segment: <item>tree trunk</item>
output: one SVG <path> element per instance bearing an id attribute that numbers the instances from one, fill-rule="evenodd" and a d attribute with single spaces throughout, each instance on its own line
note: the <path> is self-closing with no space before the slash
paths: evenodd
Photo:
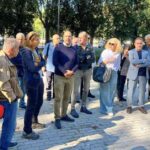
<path id="1" fill-rule="evenodd" d="M 50 38 L 50 29 L 47 25 L 45 28 L 45 43 L 48 43 Z"/>

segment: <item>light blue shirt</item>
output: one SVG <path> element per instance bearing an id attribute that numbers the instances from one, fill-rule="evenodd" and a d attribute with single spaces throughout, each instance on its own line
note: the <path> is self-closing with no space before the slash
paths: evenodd
<path id="1" fill-rule="evenodd" d="M 52 72 L 54 72 L 55 68 L 53 64 L 53 59 L 52 61 L 53 55 L 53 53 L 55 48 L 52 42 L 47 44 L 46 44 L 43 51 L 43 56 L 45 57 L 47 55 L 47 51 L 48 51 L 48 55 L 46 65 L 46 70 Z M 49 51 L 48 49 L 49 46 Z"/>

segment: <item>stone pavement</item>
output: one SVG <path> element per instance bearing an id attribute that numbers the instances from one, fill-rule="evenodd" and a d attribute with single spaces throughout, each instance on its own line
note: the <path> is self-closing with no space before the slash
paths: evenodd
<path id="1" fill-rule="evenodd" d="M 68 123 L 62 122 L 62 129 L 60 130 L 55 129 L 53 121 L 54 121 L 53 116 L 53 100 L 49 102 L 45 100 L 42 108 L 39 119 L 41 123 L 46 123 L 47 128 L 40 130 L 36 130 L 40 135 L 40 139 L 35 141 L 31 141 L 21 138 L 23 124 L 24 110 L 19 109 L 17 119 L 17 127 L 16 132 L 13 140 L 18 142 L 18 146 L 12 149 L 21 150 L 123 150 L 121 149 L 128 150 L 150 150 L 150 103 L 145 104 L 147 109 L 149 113 L 146 115 L 142 114 L 137 110 L 132 113 L 134 114 L 128 115 L 125 110 L 126 106 L 126 103 L 121 103 L 115 102 L 114 107 L 115 112 L 115 116 L 111 118 L 110 117 L 99 114 L 99 102 L 98 97 L 99 93 L 98 88 L 98 84 L 91 82 L 92 93 L 96 94 L 96 99 L 90 100 L 88 104 L 88 108 L 90 108 L 94 115 L 87 115 L 80 113 L 80 117 L 73 123 Z M 77 103 L 77 109 L 79 112 L 79 106 Z"/>

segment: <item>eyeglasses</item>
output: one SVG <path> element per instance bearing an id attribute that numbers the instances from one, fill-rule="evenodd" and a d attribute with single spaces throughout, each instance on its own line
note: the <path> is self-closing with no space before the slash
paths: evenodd
<path id="1" fill-rule="evenodd" d="M 114 46 L 116 44 L 114 43 L 109 43 L 109 45 Z"/>

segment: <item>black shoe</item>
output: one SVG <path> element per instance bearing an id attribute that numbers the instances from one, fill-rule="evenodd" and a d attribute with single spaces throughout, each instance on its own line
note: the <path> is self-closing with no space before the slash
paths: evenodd
<path id="1" fill-rule="evenodd" d="M 88 97 L 93 98 L 94 98 L 96 97 L 89 92 L 88 95 Z"/>
<path id="2" fill-rule="evenodd" d="M 71 118 L 67 115 L 61 118 L 62 121 L 70 122 L 74 122 L 74 119 Z"/>
<path id="3" fill-rule="evenodd" d="M 126 99 L 124 98 L 119 98 L 119 101 L 126 101 Z"/>
<path id="4" fill-rule="evenodd" d="M 47 99 L 45 100 L 50 101 L 51 101 L 52 97 L 51 99 L 51 91 L 47 91 Z"/>
<path id="5" fill-rule="evenodd" d="M 80 103 L 80 100 L 76 100 L 76 103 Z"/>
<path id="6" fill-rule="evenodd" d="M 86 108 L 87 107 L 82 106 L 80 110 L 80 112 L 82 112 L 87 114 L 91 114 L 93 113 Z"/>
<path id="7" fill-rule="evenodd" d="M 36 133 L 32 131 L 31 133 L 27 134 L 27 133 L 23 131 L 22 138 L 28 139 L 35 140 L 39 139 L 39 135 Z"/>
<path id="8" fill-rule="evenodd" d="M 70 114 L 75 118 L 79 118 L 79 114 L 77 113 L 75 109 L 72 109 Z"/>
<path id="9" fill-rule="evenodd" d="M 13 147 L 17 146 L 18 143 L 16 142 L 10 142 L 8 147 Z"/>
<path id="10" fill-rule="evenodd" d="M 56 119 L 55 122 L 55 126 L 57 129 L 61 129 L 61 126 L 60 119 Z"/>

